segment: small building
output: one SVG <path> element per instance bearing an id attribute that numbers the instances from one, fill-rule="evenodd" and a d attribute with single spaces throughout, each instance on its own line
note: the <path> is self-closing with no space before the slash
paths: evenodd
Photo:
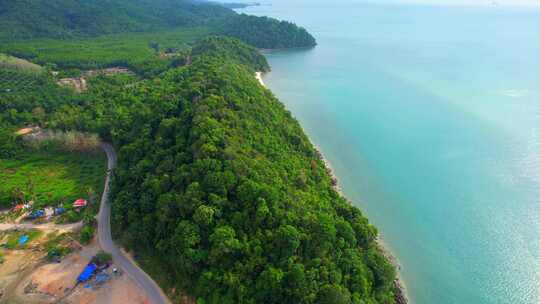
<path id="1" fill-rule="evenodd" d="M 30 208 L 33 203 L 33 201 L 29 201 L 28 203 L 22 204 L 18 204 L 12 208 L 12 211 L 16 212 L 22 210 L 26 210 Z"/>
<path id="2" fill-rule="evenodd" d="M 44 209 L 45 215 L 48 219 L 49 218 L 53 216 L 54 214 L 54 208 L 50 207 L 47 207 Z"/>
<path id="3" fill-rule="evenodd" d="M 18 205 L 14 206 L 12 210 L 15 212 L 25 209 L 25 205 L 23 204 L 16 204 Z"/>
<path id="4" fill-rule="evenodd" d="M 81 208 L 87 206 L 87 201 L 83 199 L 78 199 L 73 203 L 73 207 L 76 208 Z"/>
<path id="5" fill-rule="evenodd" d="M 44 210 L 36 210 L 32 212 L 27 216 L 26 215 L 26 219 L 30 220 L 34 220 L 45 216 L 45 214 Z"/>
<path id="6" fill-rule="evenodd" d="M 90 279 L 94 273 L 97 267 L 96 264 L 92 263 L 91 263 L 87 265 L 80 274 L 77 279 L 77 283 L 81 283 L 86 281 Z"/>
<path id="7" fill-rule="evenodd" d="M 65 209 L 62 207 L 56 207 L 58 208 L 54 208 L 54 215 L 61 215 L 61 214 L 65 213 Z"/>

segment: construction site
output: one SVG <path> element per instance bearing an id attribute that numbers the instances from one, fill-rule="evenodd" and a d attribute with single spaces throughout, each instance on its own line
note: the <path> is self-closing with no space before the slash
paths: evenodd
<path id="1" fill-rule="evenodd" d="M 112 263 L 109 255 L 99 250 L 96 240 L 83 247 L 76 239 L 75 235 L 77 227 L 72 226 L 68 228 L 51 226 L 42 226 L 30 229 L 19 229 L 14 223 L 12 229 L 0 231 L 0 303 L 20 304 L 25 303 L 79 303 L 83 304 L 96 303 L 148 303 L 145 296 L 131 279 Z"/>

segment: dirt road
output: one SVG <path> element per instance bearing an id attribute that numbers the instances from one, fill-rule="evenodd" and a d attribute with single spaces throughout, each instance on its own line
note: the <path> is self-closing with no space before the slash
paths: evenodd
<path id="1" fill-rule="evenodd" d="M 28 230 L 32 229 L 45 230 L 54 230 L 71 231 L 76 230 L 82 227 L 82 222 L 76 222 L 78 223 L 66 224 L 56 224 L 52 223 L 36 224 L 25 223 L 21 224 L 11 223 L 0 223 L 0 231 L 15 230 Z"/>

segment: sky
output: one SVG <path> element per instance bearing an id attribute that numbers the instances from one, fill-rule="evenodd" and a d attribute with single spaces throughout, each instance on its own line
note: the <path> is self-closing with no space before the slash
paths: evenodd
<path id="1" fill-rule="evenodd" d="M 491 6 L 495 5 L 508 6 L 536 6 L 540 7 L 540 0 L 389 0 L 392 2 L 400 2 L 417 3 L 437 5 L 487 5 Z"/>

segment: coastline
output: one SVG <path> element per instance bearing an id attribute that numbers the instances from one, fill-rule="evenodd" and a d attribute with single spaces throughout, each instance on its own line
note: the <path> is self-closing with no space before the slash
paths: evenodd
<path id="1" fill-rule="evenodd" d="M 262 86 L 266 88 L 266 86 L 263 80 L 262 75 L 263 77 L 263 73 L 264 72 L 258 71 L 256 72 L 255 73 L 255 77 Z"/>
<path id="2" fill-rule="evenodd" d="M 395 293 L 394 297 L 397 304 L 406 304 L 410 303 L 409 297 L 407 291 L 407 287 L 401 275 L 401 265 L 398 260 L 393 254 L 390 248 L 384 240 L 379 233 L 379 234 L 376 240 L 377 245 L 384 255 L 396 269 L 396 278 L 393 283 L 394 285 Z"/>
<path id="3" fill-rule="evenodd" d="M 389 247 L 384 241 L 379 232 L 379 234 L 376 240 L 376 243 L 379 249 L 382 253 L 390 262 L 394 266 L 396 270 L 396 277 L 393 283 L 395 292 L 394 296 L 396 304 L 406 304 L 410 303 L 408 295 L 406 286 L 400 272 L 401 272 L 401 265 L 398 260 L 392 252 Z M 337 193 L 348 201 L 352 204 L 348 199 L 343 192 L 336 174 L 330 162 L 324 155 L 319 147 L 315 145 L 315 149 L 318 156 L 324 164 L 327 172 L 331 178 L 333 188 Z"/>
<path id="4" fill-rule="evenodd" d="M 400 272 L 401 270 L 401 266 L 398 260 L 392 252 L 379 234 L 376 241 L 378 247 L 384 255 L 396 269 L 396 278 L 394 281 L 395 297 L 396 304 L 410 304 L 406 286 Z M 327 174 L 330 176 L 333 189 L 341 196 L 350 202 L 346 197 L 341 188 L 336 174 L 330 162 L 321 151 L 320 147 L 314 145 L 315 150 L 320 160 L 324 163 Z M 260 84 L 264 87 L 267 88 L 267 87 L 263 80 L 264 73 L 260 71 L 255 72 L 255 77 Z M 304 132 L 309 139 L 309 135 L 304 131 Z M 310 140 L 312 142 L 311 137 Z"/>

